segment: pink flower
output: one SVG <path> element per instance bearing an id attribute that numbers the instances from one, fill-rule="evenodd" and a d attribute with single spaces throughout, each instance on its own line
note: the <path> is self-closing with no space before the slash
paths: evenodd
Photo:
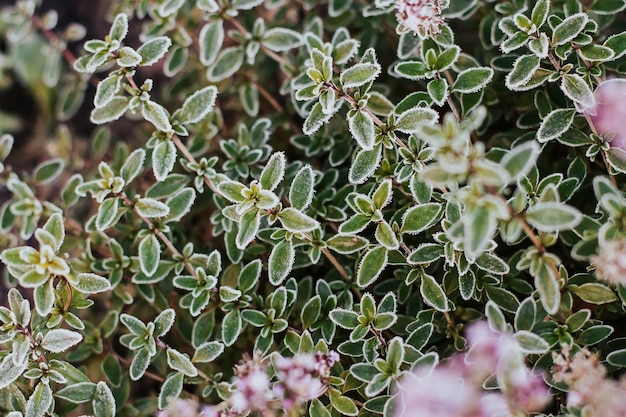
<path id="1" fill-rule="evenodd" d="M 400 31 L 411 31 L 423 39 L 439 34 L 440 30 L 440 26 L 444 25 L 444 20 L 441 16 L 442 7 L 439 0 L 397 0 L 395 7 L 397 11 L 397 17 Z"/>
<path id="2" fill-rule="evenodd" d="M 538 412 L 544 409 L 552 400 L 548 388 L 540 374 L 531 371 L 524 366 L 519 366 L 506 372 L 503 379 L 505 385 L 504 390 L 516 409 L 527 412 Z"/>
<path id="3" fill-rule="evenodd" d="M 199 404 L 193 400 L 173 399 L 165 410 L 160 411 L 157 415 L 157 417 L 194 417 L 198 416 L 198 408 Z"/>
<path id="4" fill-rule="evenodd" d="M 478 321 L 467 327 L 466 336 L 469 345 L 469 349 L 465 356 L 466 376 L 474 379 L 476 383 L 482 383 L 484 379 L 496 372 L 499 364 L 504 356 L 517 352 L 517 345 L 513 338 L 508 334 L 500 334 L 493 331 L 485 321 Z"/>
<path id="5" fill-rule="evenodd" d="M 600 279 L 615 285 L 626 285 L 626 239 L 617 239 L 600 245 L 599 254 L 591 258 L 591 263 L 596 267 L 596 276 Z M 624 137 L 626 140 L 626 133 Z"/>
<path id="6" fill-rule="evenodd" d="M 624 101 L 626 98 L 626 79 L 610 79 L 602 82 L 596 89 L 594 93 L 595 102 L 588 108 L 583 110 L 590 118 L 599 134 L 607 139 L 610 143 L 612 147 L 618 147 L 622 149 L 626 149 L 626 131 L 623 124 L 626 114 L 626 107 L 624 107 Z"/>

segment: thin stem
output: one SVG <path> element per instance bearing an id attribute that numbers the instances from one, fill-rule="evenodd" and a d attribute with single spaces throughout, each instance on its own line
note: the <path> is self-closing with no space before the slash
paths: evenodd
<path id="1" fill-rule="evenodd" d="M 171 139 L 176 147 L 183 155 L 188 161 L 197 165 L 197 161 L 182 142 L 178 136 L 174 134 Z M 204 176 L 204 182 L 212 191 L 218 193 L 214 185 L 208 177 Z"/>
<path id="2" fill-rule="evenodd" d="M 252 82 L 258 90 L 260 94 L 264 97 L 277 112 L 281 113 L 285 112 L 282 106 L 274 99 L 268 91 L 257 82 L 256 81 L 252 81 Z"/>

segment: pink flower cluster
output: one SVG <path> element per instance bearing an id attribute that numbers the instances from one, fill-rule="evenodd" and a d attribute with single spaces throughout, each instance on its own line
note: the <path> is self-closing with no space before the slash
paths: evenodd
<path id="1" fill-rule="evenodd" d="M 468 328 L 467 337 L 470 348 L 468 352 L 454 356 L 444 365 L 437 367 L 429 373 L 420 370 L 401 381 L 398 385 L 398 400 L 395 417 L 502 417 L 521 412 L 526 413 L 539 412 L 549 404 L 551 397 L 541 375 L 533 372 L 526 367 L 523 354 L 519 350 L 515 341 L 510 335 L 502 335 L 491 331 L 486 323 L 479 322 Z M 482 388 L 483 381 L 492 375 L 496 376 L 501 393 L 486 393 Z"/>
<path id="2" fill-rule="evenodd" d="M 616 147 L 626 150 L 626 131 L 623 124 L 626 114 L 626 108 L 623 103 L 626 98 L 626 79 L 612 79 L 604 81 L 598 85 L 593 95 L 593 100 L 591 100 L 591 105 L 583 110 L 589 117 L 599 135 L 603 136 L 609 142 L 612 147 Z"/>
<path id="3" fill-rule="evenodd" d="M 556 382 L 562 382 L 568 385 L 567 405 L 569 406 L 586 409 L 584 415 L 592 417 L 621 417 L 626 416 L 626 403 L 624 399 L 626 392 L 626 378 L 622 377 L 619 381 L 607 378 L 606 368 L 600 362 L 599 356 L 585 348 L 579 350 L 572 358 L 568 346 L 564 345 L 561 353 L 554 358 L 553 377 Z"/>
<path id="4" fill-rule="evenodd" d="M 606 281 L 611 284 L 618 285 L 622 285 L 626 284 L 626 239 L 617 239 L 605 243 L 600 246 L 598 255 L 591 258 L 591 263 L 596 267 L 596 276 L 600 279 Z"/>
<path id="5" fill-rule="evenodd" d="M 441 15 L 442 7 L 439 0 L 397 0 L 395 6 L 400 31 L 411 31 L 423 39 L 439 34 L 440 28 L 444 23 L 444 20 Z"/>

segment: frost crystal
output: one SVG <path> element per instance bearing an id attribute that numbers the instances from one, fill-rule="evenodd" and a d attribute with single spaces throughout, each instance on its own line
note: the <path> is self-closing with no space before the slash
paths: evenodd
<path id="1" fill-rule="evenodd" d="M 444 20 L 441 15 L 442 7 L 439 0 L 397 0 L 395 7 L 397 11 L 397 16 L 400 31 L 411 31 L 423 39 L 439 34 L 440 30 L 440 26 L 444 24 Z"/>

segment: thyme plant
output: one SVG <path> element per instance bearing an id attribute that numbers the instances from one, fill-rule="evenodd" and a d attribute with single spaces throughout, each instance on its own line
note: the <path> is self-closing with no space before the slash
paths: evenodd
<path id="1" fill-rule="evenodd" d="M 80 416 L 305 416 L 467 417 L 548 415 L 566 417 L 626 415 L 625 341 L 626 295 L 626 136 L 624 132 L 626 80 L 625 0 L 114 0 L 97 26 L 71 20 L 45 0 L 19 0 L 0 8 L 0 302 L 0 413 L 9 417 Z"/>

